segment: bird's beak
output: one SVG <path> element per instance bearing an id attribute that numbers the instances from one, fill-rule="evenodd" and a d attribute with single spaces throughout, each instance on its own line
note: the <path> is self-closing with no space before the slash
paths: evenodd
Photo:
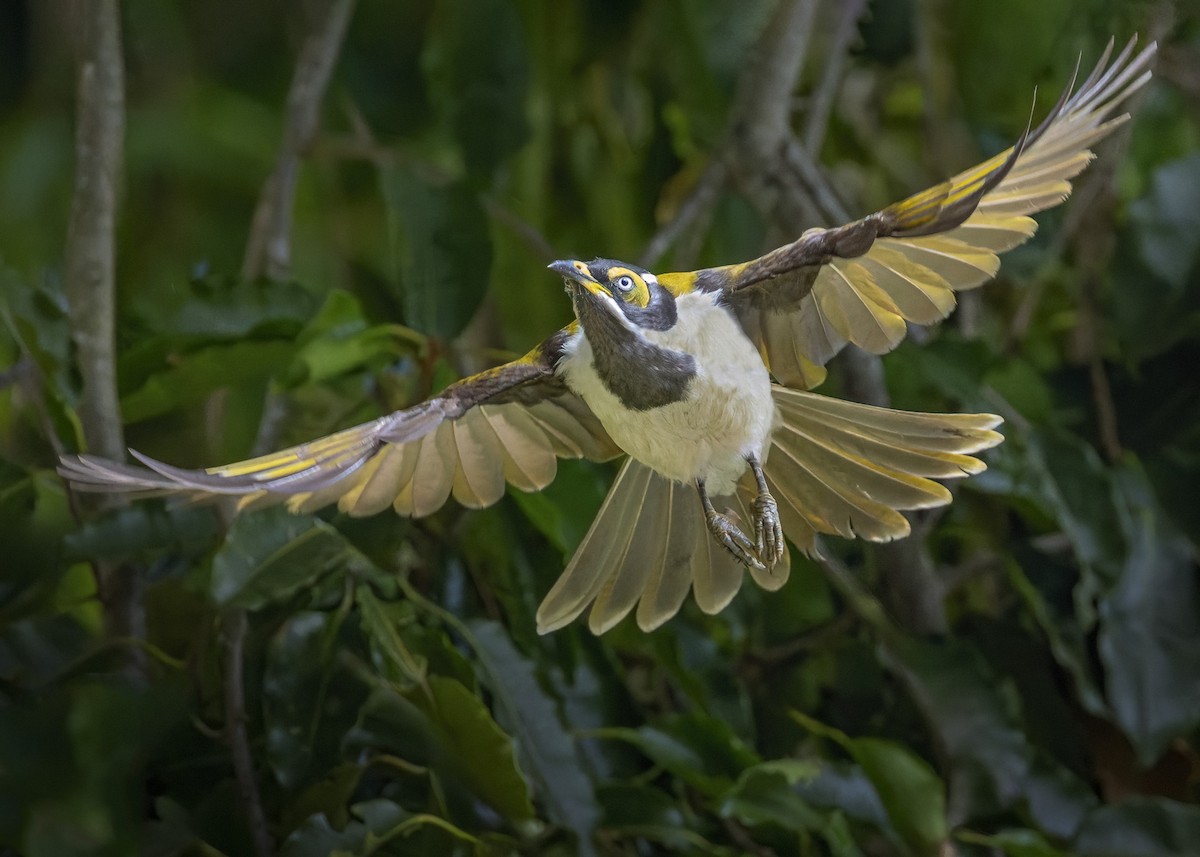
<path id="1" fill-rule="evenodd" d="M 550 264 L 548 268 L 562 276 L 570 294 L 590 294 L 590 295 L 609 297 L 608 293 L 592 275 L 586 263 L 576 260 L 559 260 Z"/>

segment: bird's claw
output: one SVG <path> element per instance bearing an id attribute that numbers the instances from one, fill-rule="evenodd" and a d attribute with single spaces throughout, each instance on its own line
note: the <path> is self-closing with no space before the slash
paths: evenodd
<path id="1" fill-rule="evenodd" d="M 756 554 L 756 546 L 728 515 L 712 512 L 707 519 L 709 530 L 721 545 L 725 547 L 738 561 L 748 568 L 761 569 L 766 568 Z"/>
<path id="2" fill-rule="evenodd" d="M 777 503 L 770 494 L 761 493 L 753 501 L 751 505 L 754 521 L 757 554 L 768 567 L 774 566 L 782 560 L 784 553 L 784 538 Z"/>

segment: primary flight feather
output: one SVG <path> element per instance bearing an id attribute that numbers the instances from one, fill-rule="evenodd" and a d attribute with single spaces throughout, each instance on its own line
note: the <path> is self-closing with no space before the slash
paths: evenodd
<path id="1" fill-rule="evenodd" d="M 180 469 L 133 452 L 143 468 L 85 455 L 63 457 L 59 471 L 81 490 L 241 496 L 241 507 L 284 501 L 292 511 L 307 512 L 335 502 L 348 515 L 369 515 L 390 507 L 415 518 L 437 511 L 450 496 L 471 509 L 486 507 L 502 497 L 506 484 L 534 492 L 554 480 L 558 458 L 608 459 L 628 455 L 593 524 L 538 611 L 539 631 L 558 629 L 590 607 L 589 628 L 600 634 L 636 608 L 637 625 L 650 631 L 676 614 L 690 589 L 702 611 L 716 613 L 734 597 L 746 571 L 767 590 L 783 586 L 789 569 L 787 540 L 804 552 L 816 554 L 818 533 L 885 541 L 909 534 L 903 511 L 943 505 L 952 498 L 936 480 L 961 477 L 985 469 L 973 454 L 1001 442 L 996 416 L 922 414 L 856 404 L 807 392 L 824 380 L 824 364 L 849 341 L 875 354 L 895 348 L 910 324 L 934 324 L 953 310 L 957 290 L 976 287 L 996 274 L 1000 254 L 1029 238 L 1037 227 L 1030 215 L 1065 200 L 1073 179 L 1093 157 L 1088 148 L 1129 117 L 1113 113 L 1149 80 L 1154 44 L 1136 54 L 1131 41 L 1111 63 L 1111 45 L 1079 89 L 1069 87 L 1043 122 L 1005 152 L 926 191 L 842 227 L 808 230 L 795 241 L 748 262 L 684 273 L 655 273 L 617 260 L 561 261 L 550 266 L 564 280 L 577 320 L 519 359 L 460 381 L 418 405 L 278 453 L 204 470 Z"/>

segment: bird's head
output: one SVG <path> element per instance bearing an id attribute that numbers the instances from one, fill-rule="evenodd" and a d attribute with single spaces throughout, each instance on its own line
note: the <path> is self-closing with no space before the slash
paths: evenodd
<path id="1" fill-rule="evenodd" d="M 562 260 L 552 263 L 549 268 L 563 276 L 567 292 L 571 296 L 575 314 L 586 331 L 599 323 L 607 327 L 615 320 L 630 330 L 667 330 L 674 326 L 678 318 L 675 296 L 660 284 L 654 274 L 638 266 L 610 259 L 594 259 L 589 262 L 574 260 Z"/>

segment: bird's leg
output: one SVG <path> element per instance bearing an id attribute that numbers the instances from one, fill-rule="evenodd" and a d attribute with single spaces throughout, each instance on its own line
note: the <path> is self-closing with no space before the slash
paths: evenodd
<path id="1" fill-rule="evenodd" d="M 750 506 L 753 514 L 757 554 L 768 567 L 773 566 L 782 560 L 785 547 L 781 523 L 776 501 L 770 494 L 762 466 L 756 456 L 748 456 L 747 459 L 756 481 L 758 493 Z"/>
<path id="2" fill-rule="evenodd" d="M 716 511 L 707 493 L 703 479 L 697 479 L 696 484 L 703 507 L 708 528 L 711 534 L 740 562 L 747 567 L 761 569 L 765 566 L 755 555 L 755 545 L 729 517 Z"/>

